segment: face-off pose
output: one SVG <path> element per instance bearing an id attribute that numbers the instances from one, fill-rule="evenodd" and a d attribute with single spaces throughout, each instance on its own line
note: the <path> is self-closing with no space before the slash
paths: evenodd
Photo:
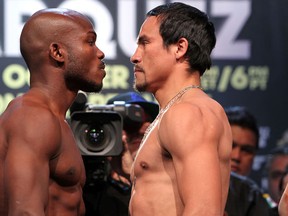
<path id="1" fill-rule="evenodd" d="M 195 8 L 182 3 L 170 3 L 155 8 L 148 13 L 138 35 L 138 46 L 130 61 L 134 64 L 135 88 L 140 91 L 147 91 L 153 93 L 159 103 L 161 109 L 158 116 L 147 130 L 135 159 L 130 179 L 133 183 L 132 194 L 129 209 L 131 215 L 136 216 L 152 215 L 156 216 L 195 215 L 216 215 L 223 216 L 229 186 L 230 166 L 230 156 L 232 145 L 232 138 L 230 126 L 223 108 L 215 101 L 202 91 L 200 84 L 200 77 L 211 64 L 210 54 L 215 45 L 216 40 L 213 25 L 204 13 Z"/>
<path id="2" fill-rule="evenodd" d="M 81 155 L 75 142 L 72 131 L 65 120 L 66 112 L 72 103 L 80 89 L 89 92 L 99 92 L 102 87 L 102 81 L 105 75 L 105 66 L 103 60 L 104 54 L 95 44 L 97 36 L 89 19 L 75 11 L 63 9 L 45 9 L 35 13 L 26 23 L 21 34 L 20 44 L 21 53 L 30 71 L 30 90 L 25 94 L 13 100 L 1 116 L 0 123 L 0 216 L 8 215 L 67 216 L 72 216 L 84 215 L 85 209 L 82 197 L 82 188 L 85 182 L 85 171 Z"/>

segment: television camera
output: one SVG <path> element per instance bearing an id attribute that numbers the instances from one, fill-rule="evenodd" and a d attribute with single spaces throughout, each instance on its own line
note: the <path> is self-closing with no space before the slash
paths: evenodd
<path id="1" fill-rule="evenodd" d="M 95 156 L 113 156 L 121 154 L 123 149 L 122 136 L 123 125 L 128 125 L 132 126 L 141 123 L 144 118 L 144 111 L 139 105 L 133 104 L 126 104 L 122 101 L 117 101 L 113 104 L 107 105 L 97 105 L 85 103 L 85 104 L 80 105 L 85 108 L 81 110 L 77 109 L 70 109 L 71 112 L 70 125 L 74 134 L 77 144 L 82 154 L 82 155 Z M 79 102 L 79 93 L 78 95 L 74 103 Z"/>
<path id="2" fill-rule="evenodd" d="M 70 108 L 70 116 L 69 123 L 74 135 L 77 145 L 81 152 L 86 171 L 87 182 L 86 185 L 91 186 L 98 185 L 106 181 L 108 173 L 109 167 L 107 160 L 107 156 L 115 156 L 120 155 L 123 150 L 122 137 L 122 132 L 124 125 L 129 125 L 129 127 L 133 127 L 142 123 L 144 118 L 144 110 L 139 105 L 133 104 L 126 104 L 122 101 L 115 101 L 114 104 L 104 105 L 87 104 L 87 95 L 83 92 L 79 92 L 74 102 Z"/>

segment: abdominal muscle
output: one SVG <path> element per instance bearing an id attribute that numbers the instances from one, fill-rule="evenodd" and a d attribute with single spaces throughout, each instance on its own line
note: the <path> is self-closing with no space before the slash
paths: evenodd
<path id="1" fill-rule="evenodd" d="M 57 184 L 56 182 L 50 181 L 49 192 L 49 204 L 46 211 L 46 215 L 57 216 L 57 215 L 68 216 L 73 216 L 71 215 L 80 216 L 84 216 L 85 212 L 84 201 L 83 203 L 82 194 L 82 187 L 79 185 L 72 186 L 68 187 L 63 187 Z"/>
<path id="2" fill-rule="evenodd" d="M 131 216 L 161 216 L 165 215 L 166 216 L 170 216 L 181 215 L 182 210 L 182 205 L 179 201 L 179 198 L 174 198 L 177 197 L 170 184 L 164 183 L 156 179 L 155 178 L 154 182 L 146 183 L 142 182 L 141 184 L 141 180 L 137 181 L 137 185 L 133 190 L 130 202 L 130 212 Z M 178 200 L 178 205 L 175 204 Z"/>
<path id="3" fill-rule="evenodd" d="M 142 145 L 135 160 L 132 172 L 131 178 L 133 182 L 133 185 L 129 209 L 131 216 L 163 216 L 161 215 L 170 216 L 181 215 L 183 209 L 183 205 L 179 196 L 173 164 L 171 159 L 163 156 L 162 151 L 157 139 L 155 130 L 153 130 Z"/>

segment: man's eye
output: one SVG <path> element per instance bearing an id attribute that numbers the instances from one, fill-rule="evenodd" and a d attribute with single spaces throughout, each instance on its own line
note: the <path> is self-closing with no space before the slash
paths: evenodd
<path id="1" fill-rule="evenodd" d="M 94 40 L 90 40 L 87 42 L 91 45 L 95 45 L 95 41 Z"/>
<path id="2" fill-rule="evenodd" d="M 143 43 L 144 45 L 149 44 L 149 41 L 148 40 L 144 40 Z"/>
<path id="3" fill-rule="evenodd" d="M 242 151 L 250 154 L 254 154 L 256 152 L 256 148 L 255 148 L 251 146 L 242 146 L 241 149 Z"/>
<path id="4" fill-rule="evenodd" d="M 144 38 L 140 38 L 137 43 L 139 45 L 145 45 L 149 43 L 149 41 L 148 40 Z"/>

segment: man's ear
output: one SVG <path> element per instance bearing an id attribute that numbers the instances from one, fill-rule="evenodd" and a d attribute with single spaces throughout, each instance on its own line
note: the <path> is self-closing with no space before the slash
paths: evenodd
<path id="1" fill-rule="evenodd" d="M 49 53 L 50 57 L 54 59 L 56 61 L 62 63 L 64 62 L 64 52 L 65 52 L 61 45 L 60 45 L 56 43 L 51 43 L 49 49 Z"/>
<path id="2" fill-rule="evenodd" d="M 177 43 L 177 49 L 175 55 L 176 55 L 176 59 L 178 60 L 182 58 L 186 53 L 188 49 L 188 42 L 186 38 L 180 38 Z"/>

